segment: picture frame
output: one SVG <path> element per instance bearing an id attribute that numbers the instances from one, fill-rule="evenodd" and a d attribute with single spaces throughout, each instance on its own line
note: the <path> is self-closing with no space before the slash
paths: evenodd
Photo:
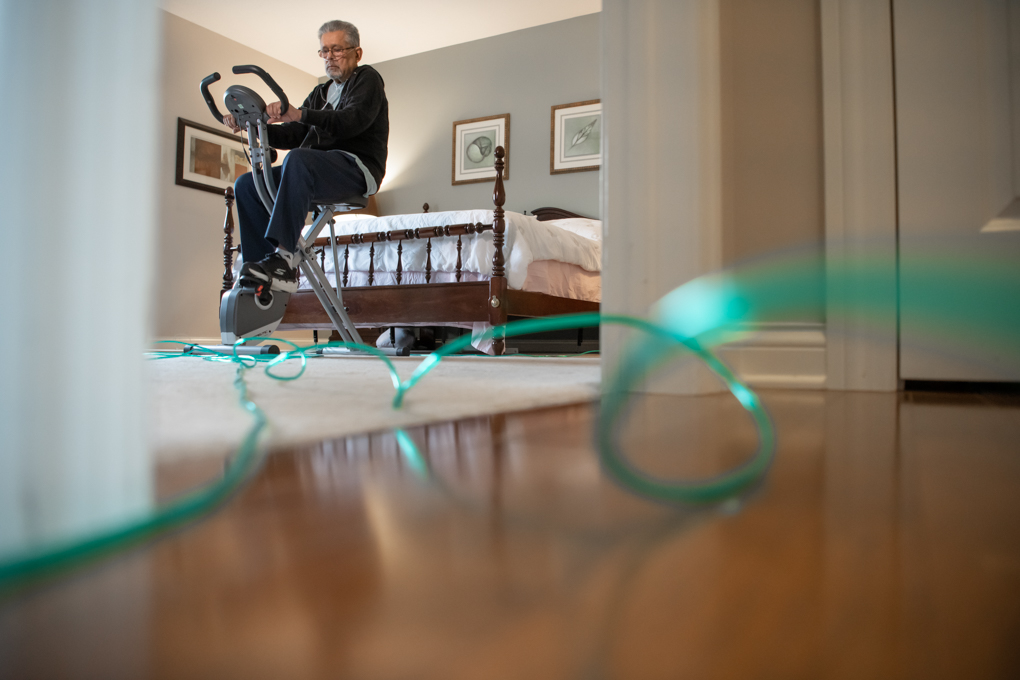
<path id="1" fill-rule="evenodd" d="M 509 159 L 510 113 L 458 121 L 453 123 L 452 185 L 458 185 L 492 181 L 495 177 L 494 154 L 496 146 L 502 146 L 505 152 L 504 161 L 503 180 L 509 179 Z"/>
<path id="2" fill-rule="evenodd" d="M 599 170 L 601 165 L 601 139 L 602 109 L 600 99 L 596 99 L 554 106 L 551 110 L 550 158 L 550 174 L 557 174 Z"/>
<path id="3" fill-rule="evenodd" d="M 225 188 L 230 187 L 239 176 L 251 170 L 244 148 L 245 140 L 240 136 L 178 117 L 175 184 L 223 195 Z"/>

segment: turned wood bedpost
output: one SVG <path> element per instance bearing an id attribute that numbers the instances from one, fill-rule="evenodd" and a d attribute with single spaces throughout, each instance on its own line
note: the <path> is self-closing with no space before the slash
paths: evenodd
<path id="1" fill-rule="evenodd" d="M 225 235 L 224 240 L 223 253 L 224 271 L 222 279 L 223 283 L 221 294 L 230 290 L 233 285 L 233 251 L 232 234 L 234 230 L 234 223 L 232 211 L 232 207 L 234 202 L 234 193 L 232 187 L 227 187 L 224 192 L 225 203 L 226 207 L 226 213 L 223 230 Z"/>
<path id="2" fill-rule="evenodd" d="M 505 192 L 503 184 L 502 172 L 504 167 L 504 151 L 502 146 L 497 146 L 495 150 L 495 159 L 494 164 L 496 172 L 496 177 L 494 187 L 493 202 L 495 206 L 493 217 L 494 245 L 495 250 L 493 260 L 492 277 L 505 277 L 503 252 L 505 225 L 503 206 L 505 202 Z"/>
<path id="3" fill-rule="evenodd" d="M 494 327 L 507 323 L 507 281 L 505 277 L 503 247 L 504 243 L 505 223 L 503 206 L 505 202 L 505 192 L 503 184 L 503 175 L 505 151 L 502 146 L 497 146 L 494 153 L 495 158 L 494 165 L 496 172 L 493 197 L 495 208 L 493 214 L 494 251 L 490 284 L 489 309 L 489 321 Z M 506 349 L 504 339 L 501 335 L 493 338 L 493 349 L 495 355 L 502 355 Z"/>

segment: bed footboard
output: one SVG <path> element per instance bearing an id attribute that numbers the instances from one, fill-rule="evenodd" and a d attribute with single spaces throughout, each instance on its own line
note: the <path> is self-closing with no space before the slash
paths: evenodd
<path id="1" fill-rule="evenodd" d="M 337 272 L 348 313 L 355 324 L 446 323 L 486 321 L 495 327 L 507 323 L 509 311 L 504 249 L 506 225 L 504 207 L 506 195 L 503 180 L 505 150 L 498 145 L 494 151 L 495 179 L 493 197 L 493 224 L 465 224 L 336 236 L 336 244 L 341 250 L 342 272 Z M 488 281 L 471 282 L 461 281 L 462 236 L 479 234 L 491 230 L 493 234 L 492 274 Z M 292 296 L 280 330 L 329 328 L 330 322 L 311 291 L 300 291 Z M 456 236 L 457 242 L 456 283 L 431 283 L 431 239 Z M 400 285 L 402 277 L 402 240 L 426 239 L 426 285 Z M 233 244 L 234 220 L 232 210 L 235 195 L 229 186 L 224 193 L 226 208 L 223 253 L 224 267 L 222 293 L 230 290 L 234 283 L 233 266 L 239 247 Z M 373 286 L 375 242 L 397 242 L 396 285 Z M 370 249 L 369 286 L 348 287 L 349 246 L 367 244 Z M 318 238 L 313 246 L 320 249 L 320 258 L 324 257 L 330 238 Z M 498 337 L 492 342 L 495 355 L 504 354 L 505 339 Z"/>

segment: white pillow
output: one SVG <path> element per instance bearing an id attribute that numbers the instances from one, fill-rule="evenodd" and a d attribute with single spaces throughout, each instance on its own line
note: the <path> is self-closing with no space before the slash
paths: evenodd
<path id="1" fill-rule="evenodd" d="M 544 224 L 554 226 L 576 234 L 590 240 L 597 241 L 601 241 L 602 237 L 602 230 L 601 221 L 597 220 L 581 218 L 567 218 L 545 221 Z"/>

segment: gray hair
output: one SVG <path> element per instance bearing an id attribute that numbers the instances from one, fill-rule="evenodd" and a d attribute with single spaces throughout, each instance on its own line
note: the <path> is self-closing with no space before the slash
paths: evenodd
<path id="1" fill-rule="evenodd" d="M 319 28 L 318 35 L 320 40 L 325 33 L 340 31 L 344 32 L 349 43 L 349 47 L 360 47 L 360 35 L 357 27 L 351 23 L 340 20 L 332 20 L 325 23 Z"/>

